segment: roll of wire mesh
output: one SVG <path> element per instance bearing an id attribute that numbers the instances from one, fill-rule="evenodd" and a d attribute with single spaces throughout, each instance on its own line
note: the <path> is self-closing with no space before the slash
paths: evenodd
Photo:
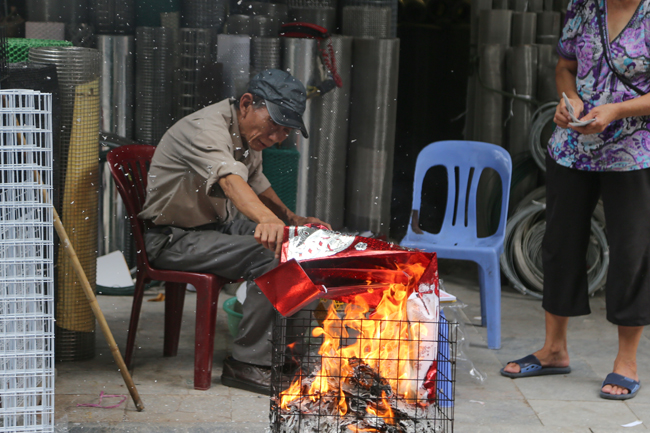
<path id="1" fill-rule="evenodd" d="M 213 36 L 209 29 L 196 29 L 182 28 L 180 31 L 180 56 L 181 60 L 180 71 L 180 83 L 177 109 L 174 118 L 179 119 L 197 110 L 197 98 L 198 74 L 201 69 L 203 64 L 211 62 L 211 56 Z"/>
<path id="2" fill-rule="evenodd" d="M 542 298 L 543 282 L 542 251 L 542 241 L 545 231 L 545 194 L 543 189 L 539 189 L 532 192 L 528 197 L 534 197 L 528 201 L 524 199 L 512 217 L 508 220 L 504 243 L 504 253 L 500 256 L 501 269 L 515 288 L 522 293 L 540 299 Z M 609 262 L 609 249 L 603 226 L 599 220 L 598 213 L 602 214 L 602 204 L 599 204 L 591 220 L 591 234 L 587 254 L 588 293 L 592 294 L 604 286 Z"/>
<path id="3" fill-rule="evenodd" d="M 471 0 L 470 19 L 470 45 L 478 45 L 479 19 L 480 11 L 485 10 L 492 10 L 492 0 Z"/>
<path id="4" fill-rule="evenodd" d="M 223 82 L 222 95 L 224 98 L 231 97 L 239 97 L 246 91 L 250 77 L 250 59 L 251 51 L 250 47 L 251 39 L 248 35 L 241 35 L 219 34 L 217 41 L 217 62 L 223 64 Z"/>
<path id="5" fill-rule="evenodd" d="M 545 11 L 537 14 L 537 36 L 538 38 L 542 37 L 542 40 L 537 39 L 537 43 L 544 43 L 544 37 L 559 37 L 561 30 L 561 14 L 558 12 L 549 11 Z"/>
<path id="6" fill-rule="evenodd" d="M 280 69 L 282 66 L 281 62 L 282 48 L 281 38 L 275 37 L 254 37 L 251 38 L 251 69 L 250 73 L 251 77 L 264 70 L 269 69 Z"/>
<path id="7" fill-rule="evenodd" d="M 227 34 L 232 35 L 250 35 L 252 32 L 252 21 L 250 16 L 241 14 L 233 14 L 228 17 L 226 28 Z"/>
<path id="8" fill-rule="evenodd" d="M 88 4 L 87 0 L 26 0 L 26 4 L 28 13 L 28 20 L 32 21 L 47 22 L 45 21 L 63 22 L 67 24 L 76 23 L 83 23 L 87 21 L 88 15 Z"/>
<path id="9" fill-rule="evenodd" d="M 558 55 L 556 50 L 556 46 L 550 45 L 537 45 L 538 57 L 538 63 L 537 100 L 541 102 L 558 101 L 559 97 L 557 91 L 555 79 L 555 70 L 558 60 Z"/>
<path id="10" fill-rule="evenodd" d="M 271 19 L 267 17 L 263 16 L 253 16 L 251 20 L 251 31 L 249 35 L 259 37 L 270 37 L 275 36 L 278 34 Z"/>
<path id="11" fill-rule="evenodd" d="M 514 46 L 535 44 L 536 38 L 537 14 L 532 12 L 513 12 L 512 16 L 511 45 Z"/>
<path id="12" fill-rule="evenodd" d="M 125 34 L 129 35 L 134 33 L 136 27 L 135 20 L 136 16 L 135 5 L 135 0 L 88 0 L 89 4 L 89 18 L 90 24 L 94 27 L 96 34 Z"/>
<path id="13" fill-rule="evenodd" d="M 345 175 L 342 171 L 346 165 L 347 155 L 348 123 L 350 103 L 351 75 L 352 37 L 344 36 L 331 36 L 332 44 L 335 54 L 336 69 L 344 85 L 340 88 L 336 88 L 322 96 L 315 99 L 312 104 L 310 137 L 311 159 L 311 164 L 309 168 L 309 185 L 312 189 L 308 192 L 312 200 L 308 200 L 307 215 L 313 215 L 331 224 L 333 229 L 338 230 L 344 228 L 345 184 Z"/>
<path id="14" fill-rule="evenodd" d="M 476 92 L 476 103 L 481 109 L 475 111 L 475 126 L 473 139 L 502 146 L 503 142 L 503 110 L 504 96 L 498 92 L 503 91 L 504 84 L 506 47 L 502 45 L 492 45 L 479 46 L 479 87 Z"/>
<path id="15" fill-rule="evenodd" d="M 65 23 L 59 22 L 41 22 L 29 21 L 25 23 L 25 38 L 30 39 L 65 40 Z"/>
<path id="16" fill-rule="evenodd" d="M 536 96 L 537 84 L 537 47 L 532 45 L 522 45 L 509 48 L 506 57 L 507 73 L 506 86 L 506 91 L 527 99 L 534 100 Z M 508 109 L 507 132 L 507 149 L 513 157 L 522 152 L 528 151 L 527 139 L 531 124 L 532 115 L 535 108 L 532 102 L 519 99 L 511 99 Z"/>
<path id="17" fill-rule="evenodd" d="M 348 228 L 358 230 L 370 230 L 375 233 L 388 233 L 390 218 L 390 206 L 395 135 L 398 72 L 399 66 L 399 39 L 383 39 L 355 38 L 353 43 L 351 99 L 345 223 Z"/>
<path id="18" fill-rule="evenodd" d="M 162 21 L 164 15 L 178 15 L 180 19 L 181 7 L 181 0 L 136 0 L 136 26 L 141 27 L 158 27 L 163 26 L 167 27 Z"/>
<path id="19" fill-rule="evenodd" d="M 330 7 L 337 8 L 337 0 L 284 0 L 284 4 L 289 8 L 300 7 Z"/>
<path id="20" fill-rule="evenodd" d="M 342 34 L 357 37 L 389 38 L 391 31 L 391 9 L 387 8 L 380 8 L 364 6 L 347 6 L 343 8 L 342 17 L 343 17 Z"/>
<path id="21" fill-rule="evenodd" d="M 94 28 L 90 25 L 86 23 L 74 23 L 70 24 L 66 24 L 66 40 L 71 41 L 74 46 L 78 47 L 91 48 L 95 48 L 95 33 Z"/>
<path id="22" fill-rule="evenodd" d="M 314 7 L 307 6 L 303 7 L 294 7 L 289 9 L 289 21 L 294 22 L 301 22 L 314 24 L 323 27 L 330 33 L 334 33 L 336 29 L 336 9 L 331 7 Z"/>
<path id="23" fill-rule="evenodd" d="M 288 71 L 306 87 L 318 85 L 320 81 L 320 74 L 317 62 L 318 54 L 318 44 L 316 40 L 305 38 L 284 38 L 282 40 L 282 69 Z M 311 155 L 311 142 L 313 135 L 313 129 L 311 124 L 312 114 L 313 98 L 307 100 L 303 120 L 308 131 L 312 135 L 308 138 L 304 138 L 298 131 L 294 131 L 282 144 L 283 148 L 300 151 L 300 156 L 298 167 L 298 179 L 296 199 L 296 214 L 301 215 L 307 215 L 310 200 L 316 199 L 309 194 L 310 189 L 309 180 L 309 170 L 312 164 Z"/>
<path id="24" fill-rule="evenodd" d="M 399 0 L 343 0 L 343 6 L 365 6 L 383 8 L 391 8 L 391 24 L 390 37 L 394 39 L 397 35 L 398 9 Z"/>
<path id="25" fill-rule="evenodd" d="M 266 36 L 277 36 L 281 25 L 288 22 L 288 7 L 284 4 L 253 2 L 242 2 L 237 12 L 254 17 L 263 17 L 269 20 L 269 25 L 272 29 L 270 34 Z"/>
<path id="26" fill-rule="evenodd" d="M 186 28 L 196 28 L 213 29 L 217 32 L 221 32 L 225 21 L 227 10 L 227 1 L 223 0 L 184 0 L 182 3 L 182 26 Z"/>
<path id="27" fill-rule="evenodd" d="M 162 27 L 137 27 L 136 32 L 136 40 L 135 105 L 135 137 L 138 141 L 148 144 L 156 145 L 172 123 L 173 77 L 173 54 L 174 30 Z"/>
<path id="28" fill-rule="evenodd" d="M 510 46 L 511 42 L 511 33 L 512 11 L 508 10 L 480 10 L 479 15 L 478 42 L 479 46 L 485 44 L 498 44 L 506 46 Z"/>
<path id="29" fill-rule="evenodd" d="M 100 110 L 99 84 L 101 56 L 97 50 L 77 47 L 41 47 L 29 49 L 29 61 L 39 64 L 54 64 L 57 69 L 61 102 L 61 160 L 66 172 L 62 175 L 63 191 L 62 222 L 70 237 L 80 262 L 94 291 L 96 276 L 97 226 L 98 199 L 97 195 L 99 146 L 98 142 Z M 65 252 L 59 251 L 57 284 L 55 290 L 56 316 L 56 360 L 69 361 L 88 359 L 94 357 L 95 319 L 70 260 Z"/>
<path id="30" fill-rule="evenodd" d="M 100 92 L 102 114 L 101 131 L 113 133 L 126 138 L 133 138 L 134 115 L 135 67 L 135 42 L 133 36 L 110 35 L 99 35 L 97 39 L 97 46 L 102 58 L 102 70 Z"/>

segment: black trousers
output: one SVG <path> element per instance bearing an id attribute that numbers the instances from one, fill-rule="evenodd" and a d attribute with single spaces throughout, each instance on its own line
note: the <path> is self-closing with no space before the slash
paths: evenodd
<path id="1" fill-rule="evenodd" d="M 593 172 L 577 170 L 558 165 L 547 153 L 546 157 L 547 183 L 546 231 L 543 242 L 544 289 L 543 308 L 551 314 L 568 317 L 590 314 L 588 291 L 586 254 L 590 235 L 590 220 L 600 195 L 603 201 L 610 258 L 606 286 L 607 319 L 614 324 L 625 326 L 642 326 L 650 324 L 650 169 L 622 172 Z"/>

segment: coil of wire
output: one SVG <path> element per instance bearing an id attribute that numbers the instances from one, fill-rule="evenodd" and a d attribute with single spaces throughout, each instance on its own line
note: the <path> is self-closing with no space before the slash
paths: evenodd
<path id="1" fill-rule="evenodd" d="M 557 105 L 557 102 L 550 102 L 542 105 L 536 110 L 532 117 L 532 122 L 529 134 L 529 147 L 535 163 L 539 166 L 542 171 L 546 171 L 545 158 L 547 145 L 547 141 L 544 136 L 544 132 L 549 124 L 553 124 L 553 120 Z"/>
<path id="2" fill-rule="evenodd" d="M 546 228 L 545 213 L 545 195 L 544 186 L 535 190 L 523 199 L 507 223 L 504 244 L 504 251 L 500 258 L 501 269 L 515 289 L 526 295 L 541 299 L 543 289 L 542 242 Z M 609 262 L 609 250 L 604 227 L 604 214 L 602 203 L 599 201 L 591 221 L 591 234 L 587 254 L 588 293 L 593 294 L 604 286 Z"/>

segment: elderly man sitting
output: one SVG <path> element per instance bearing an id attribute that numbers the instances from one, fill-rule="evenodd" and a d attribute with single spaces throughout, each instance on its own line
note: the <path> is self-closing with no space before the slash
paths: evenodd
<path id="1" fill-rule="evenodd" d="M 272 305 L 252 280 L 277 266 L 285 224 L 294 225 L 317 223 L 328 225 L 317 219 L 297 216 L 283 204 L 262 172 L 262 150 L 282 141 L 296 128 L 309 137 L 302 118 L 306 104 L 306 92 L 302 83 L 284 71 L 268 70 L 260 73 L 251 80 L 248 91 L 237 100 L 224 100 L 184 117 L 165 133 L 155 151 L 149 172 L 146 202 L 139 217 L 154 224 L 145 234 L 146 250 L 152 265 L 164 269 L 211 273 L 233 280 L 243 278 L 249 281 L 239 334 L 235 340 L 231 356 L 224 360 L 222 384 L 267 394 L 270 387 L 271 333 L 275 315 Z M 239 213 L 248 218 L 236 218 Z"/>

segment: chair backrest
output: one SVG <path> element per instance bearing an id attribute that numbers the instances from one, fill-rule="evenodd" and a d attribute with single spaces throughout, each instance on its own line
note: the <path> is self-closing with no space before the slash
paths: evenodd
<path id="1" fill-rule="evenodd" d="M 136 246 L 138 268 L 144 265 L 148 268 L 149 264 L 144 247 L 144 222 L 137 217 L 143 207 L 146 198 L 147 178 L 149 166 L 155 150 L 154 146 L 148 145 L 135 144 L 121 146 L 110 151 L 107 155 L 107 161 L 117 188 L 123 200 L 128 213 Z"/>
<path id="2" fill-rule="evenodd" d="M 490 168 L 496 171 L 501 178 L 502 192 L 501 211 L 499 225 L 496 232 L 486 240 L 496 236 L 504 239 L 512 171 L 512 162 L 509 153 L 504 149 L 496 145 L 481 142 L 467 141 L 442 141 L 432 143 L 425 147 L 418 156 L 415 171 L 412 210 L 420 214 L 423 181 L 427 172 L 431 167 L 444 166 L 447 172 L 448 184 L 447 203 L 443 223 L 439 234 L 423 232 L 430 240 L 439 241 L 443 239 L 477 240 L 476 200 L 479 180 L 483 170 Z M 408 239 L 416 239 L 413 229 L 414 224 L 412 220 L 407 229 Z"/>

